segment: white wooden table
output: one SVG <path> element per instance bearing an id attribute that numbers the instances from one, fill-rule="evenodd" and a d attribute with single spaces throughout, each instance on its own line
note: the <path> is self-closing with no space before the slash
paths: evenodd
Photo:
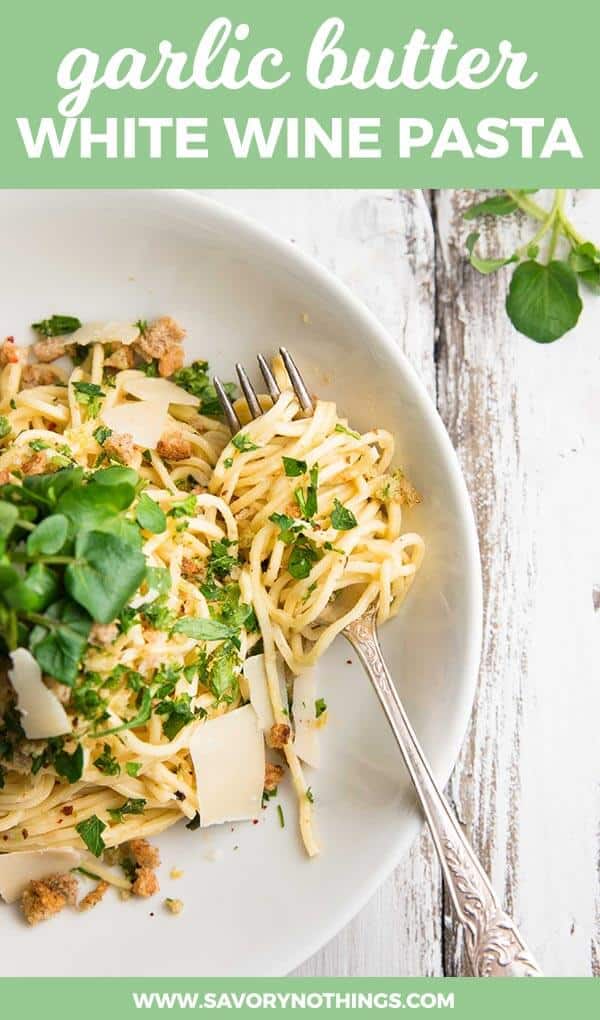
<path id="1" fill-rule="evenodd" d="M 425 380 L 459 454 L 478 521 L 485 591 L 484 643 L 479 683 L 470 730 L 449 787 L 450 796 L 494 884 L 526 936 L 547 975 L 600 975 L 600 892 L 598 871 L 600 670 L 600 570 L 600 297 L 588 296 L 577 331 L 551 346 L 538 345 L 514 333 L 503 309 L 507 274 L 482 278 L 464 263 L 464 239 L 469 230 L 460 213 L 473 197 L 462 192 L 302 191 L 219 191 L 213 197 L 248 214 L 296 244 L 336 273 L 380 319 Z M 425 832 L 402 864 L 357 918 L 297 973 L 317 976 L 466 974 L 462 948 L 451 919 L 430 840 Z M 600 244 L 600 190 L 575 194 L 573 216 L 582 232 Z M 490 250 L 512 251 L 523 229 L 512 219 L 484 228 L 482 243 Z"/>

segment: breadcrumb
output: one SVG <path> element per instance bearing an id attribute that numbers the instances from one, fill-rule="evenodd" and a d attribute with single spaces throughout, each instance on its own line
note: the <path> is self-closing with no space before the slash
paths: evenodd
<path id="1" fill-rule="evenodd" d="M 117 622 L 113 622 L 108 624 L 100 624 L 96 623 L 92 626 L 89 637 L 89 643 L 97 647 L 105 647 L 112 644 L 116 639 L 119 632 L 119 628 Z"/>
<path id="2" fill-rule="evenodd" d="M 182 900 L 170 898 L 166 898 L 164 902 L 166 907 L 173 915 L 177 915 L 181 913 L 184 905 Z"/>
<path id="3" fill-rule="evenodd" d="M 183 557 L 181 564 L 181 571 L 184 577 L 195 577 L 205 573 L 205 566 L 198 561 L 185 557 Z"/>
<path id="4" fill-rule="evenodd" d="M 173 431 L 162 436 L 157 445 L 157 453 L 166 460 L 173 461 L 179 461 L 189 459 L 192 453 L 192 447 L 190 442 L 182 436 L 180 432 Z"/>
<path id="5" fill-rule="evenodd" d="M 56 874 L 43 880 L 36 880 L 29 883 L 22 895 L 20 903 L 23 913 L 28 924 L 33 925 L 48 919 L 61 911 L 68 905 L 75 906 L 77 898 L 78 883 L 76 878 L 69 874 Z"/>
<path id="6" fill-rule="evenodd" d="M 105 881 L 100 881 L 95 888 L 88 893 L 79 903 L 78 908 L 81 911 L 87 911 L 94 908 L 104 897 L 109 887 L 109 883 Z"/>
<path id="7" fill-rule="evenodd" d="M 131 840 L 127 843 L 125 848 L 127 853 L 138 867 L 151 869 L 160 866 L 160 854 L 157 848 L 153 846 L 145 839 L 141 838 Z"/>
<path id="8" fill-rule="evenodd" d="M 52 362 L 65 355 L 66 344 L 62 337 L 47 338 L 38 342 L 33 345 L 33 352 L 38 361 L 43 363 Z"/>
<path id="9" fill-rule="evenodd" d="M 158 367 L 159 375 L 164 378 L 168 378 L 183 367 L 185 361 L 183 347 L 172 347 L 159 361 Z"/>
<path id="10" fill-rule="evenodd" d="M 118 371 L 133 368 L 135 364 L 135 354 L 129 345 L 119 345 L 106 359 L 104 363 L 106 367 L 116 368 Z"/>
<path id="11" fill-rule="evenodd" d="M 179 346 L 186 335 L 186 331 L 171 316 L 165 316 L 157 319 L 137 338 L 133 345 L 144 361 L 150 362 L 154 359 L 162 359 L 174 347 Z"/>
<path id="12" fill-rule="evenodd" d="M 174 867 L 170 872 L 170 878 L 174 880 L 179 879 L 183 877 L 184 873 L 183 871 Z"/>
<path id="13" fill-rule="evenodd" d="M 272 748 L 281 749 L 285 747 L 289 740 L 291 731 L 289 725 L 285 724 L 274 724 L 271 728 L 269 734 L 269 744 Z"/>
<path id="14" fill-rule="evenodd" d="M 48 465 L 46 457 L 42 452 L 37 452 L 21 464 L 21 469 L 26 476 L 32 476 L 46 473 L 48 469 Z"/>
<path id="15" fill-rule="evenodd" d="M 158 880 L 156 874 L 151 868 L 142 866 L 137 868 L 134 881 L 132 885 L 132 894 L 146 898 L 156 894 L 160 889 Z"/>
<path id="16" fill-rule="evenodd" d="M 109 457 L 117 460 L 124 465 L 138 469 L 141 464 L 141 453 L 135 447 L 132 435 L 127 433 L 121 434 L 113 434 L 104 441 L 103 449 Z"/>
<path id="17" fill-rule="evenodd" d="M 35 364 L 31 365 L 25 365 L 22 372 L 22 381 L 25 386 L 42 386 L 51 385 L 58 381 L 62 381 L 62 374 L 57 370 L 48 365 L 40 364 Z"/>
<path id="18" fill-rule="evenodd" d="M 267 762 L 265 768 L 264 788 L 266 792 L 271 793 L 275 791 L 284 774 L 284 769 L 282 765 Z"/>

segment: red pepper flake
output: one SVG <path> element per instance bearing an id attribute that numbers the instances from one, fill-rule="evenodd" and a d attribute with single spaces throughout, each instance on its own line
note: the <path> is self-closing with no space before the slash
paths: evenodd
<path id="1" fill-rule="evenodd" d="M 259 820 L 257 819 L 253 819 L 253 825 L 257 825 Z"/>
<path id="2" fill-rule="evenodd" d="M 67 805 L 62 808 L 62 812 L 65 816 L 69 816 L 73 814 L 74 808 L 72 805 Z"/>
<path id="3" fill-rule="evenodd" d="M 27 839 L 29 835 L 28 830 L 24 828 L 23 830 L 22 828 L 22 835 L 23 839 Z"/>

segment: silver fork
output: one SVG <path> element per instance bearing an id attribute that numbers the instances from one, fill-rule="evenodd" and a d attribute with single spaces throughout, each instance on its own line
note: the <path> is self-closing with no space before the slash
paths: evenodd
<path id="1" fill-rule="evenodd" d="M 439 856 L 444 877 L 459 923 L 462 927 L 467 955 L 473 975 L 481 977 L 516 977 L 541 976 L 541 971 L 511 918 L 504 912 L 484 870 L 458 823 L 446 798 L 436 783 L 429 764 L 404 709 L 383 657 L 376 629 L 377 604 L 372 604 L 360 618 L 341 631 L 356 651 L 368 675 L 386 715 L 412 780 Z M 313 413 L 313 403 L 308 389 L 290 354 L 282 346 L 280 354 L 301 407 L 305 413 Z M 238 363 L 235 369 L 252 418 L 258 418 L 263 412 L 257 394 L 243 366 Z M 219 377 L 214 377 L 214 385 L 226 419 L 233 434 L 240 430 L 241 423 Z M 280 389 L 266 359 L 258 354 L 258 362 L 270 396 L 275 402 L 280 394 Z"/>

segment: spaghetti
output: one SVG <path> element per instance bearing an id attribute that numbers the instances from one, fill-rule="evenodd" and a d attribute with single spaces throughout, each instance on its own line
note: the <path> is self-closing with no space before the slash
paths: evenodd
<path id="1" fill-rule="evenodd" d="M 377 429 L 361 434 L 351 430 L 332 402 L 317 401 L 313 415 L 304 418 L 280 364 L 274 365 L 283 392 L 275 404 L 264 397 L 265 414 L 232 438 L 220 419 L 203 363 L 184 369 L 178 348 L 184 332 L 170 320 L 139 324 L 139 338 L 129 346 L 112 337 L 76 350 L 71 334 L 36 345 L 45 361 L 28 365 L 27 352 L 5 343 L 0 385 L 0 500 L 18 506 L 23 492 L 32 490 L 31 479 L 62 479 L 82 467 L 84 488 L 99 482 L 98 474 L 118 467 L 136 479 L 134 499 L 119 512 L 119 536 L 136 531 L 146 567 L 143 578 L 114 621 L 92 623 L 72 684 L 43 670 L 46 683 L 63 704 L 73 728 L 65 739 L 29 740 L 23 733 L 6 669 L 0 677 L 0 851 L 79 847 L 91 819 L 101 822 L 102 849 L 162 831 L 183 818 L 190 824 L 202 813 L 188 744 L 199 726 L 244 704 L 239 682 L 244 660 L 262 649 L 275 724 L 290 725 L 289 705 L 279 679 L 279 658 L 287 664 L 290 692 L 294 677 L 315 663 L 343 627 L 376 601 L 381 623 L 397 611 L 420 566 L 424 548 L 420 535 L 402 531 L 402 507 L 419 499 L 401 472 L 390 471 L 394 446 L 390 433 Z M 149 378 L 167 376 L 198 401 L 148 407 L 164 419 L 164 433 L 152 450 L 128 433 L 117 434 L 106 425 L 115 409 L 140 407 L 131 390 L 141 371 Z M 283 749 L 298 799 L 300 831 L 309 855 L 318 852 L 307 785 L 293 744 L 293 730 Z M 7 654 L 23 640 L 22 627 L 53 628 L 40 613 L 17 615 L 5 598 L 0 622 Z M 67 370 L 49 365 L 48 344 L 53 355 L 79 354 L 80 364 Z M 210 622 L 204 640 L 177 624 L 184 619 Z M 22 524 L 24 540 L 38 522 L 33 512 Z M 36 656 L 35 630 L 29 630 L 30 646 Z M 164 528 L 151 524 L 156 508 Z M 248 419 L 246 408 L 238 401 L 239 416 Z M 161 341 L 152 357 L 152 339 Z M 47 561 L 44 571 L 60 569 Z M 353 595 L 344 609 L 344 592 Z"/>

